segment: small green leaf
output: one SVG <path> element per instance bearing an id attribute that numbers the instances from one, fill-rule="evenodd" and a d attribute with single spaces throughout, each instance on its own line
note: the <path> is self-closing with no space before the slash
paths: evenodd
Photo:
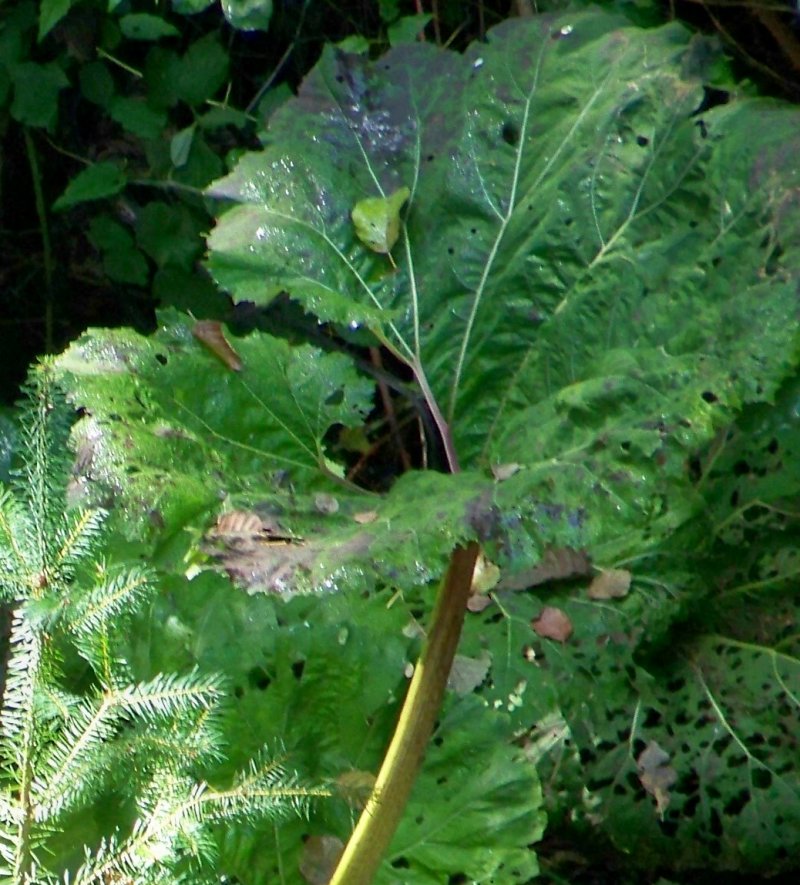
<path id="1" fill-rule="evenodd" d="M 390 23 L 396 20 L 400 13 L 399 5 L 399 0 L 379 0 L 378 6 L 381 20 L 385 23 Z"/>
<path id="2" fill-rule="evenodd" d="M 159 138 L 166 123 L 166 116 L 150 108 L 144 99 L 124 96 L 116 96 L 111 103 L 109 109 L 111 117 L 125 129 L 133 134 L 145 139 Z"/>
<path id="3" fill-rule="evenodd" d="M 214 0 L 172 0 L 171 5 L 173 10 L 177 13 L 183 15 L 192 15 L 202 12 L 213 4 Z"/>
<path id="4" fill-rule="evenodd" d="M 477 697 L 464 697 L 442 716 L 425 761 L 425 765 L 384 864 L 375 881 L 380 885 L 397 883 L 395 862 L 403 860 L 404 881 L 432 885 L 462 876 L 469 882 L 531 881 L 538 873 L 537 856 L 530 846 L 541 838 L 545 822 L 542 794 L 534 765 L 523 760 L 521 752 L 506 742 L 510 730 L 506 716 L 488 709 Z"/>
<path id="5" fill-rule="evenodd" d="M 216 33 L 212 32 L 193 43 L 181 58 L 174 87 L 178 97 L 191 106 L 197 106 L 213 96 L 225 83 L 228 77 L 229 63 L 228 52 L 220 43 Z"/>
<path id="6" fill-rule="evenodd" d="M 72 179 L 65 190 L 53 205 L 53 211 L 61 211 L 82 202 L 106 198 L 118 193 L 126 186 L 126 178 L 124 172 L 116 163 L 109 161 L 103 161 L 86 168 Z"/>
<path id="7" fill-rule="evenodd" d="M 196 129 L 196 122 L 175 134 L 171 140 L 170 145 L 170 157 L 172 162 L 175 167 L 180 167 L 185 165 L 188 159 Z"/>
<path id="8" fill-rule="evenodd" d="M 50 129 L 55 125 L 58 115 L 58 98 L 60 91 L 69 85 L 69 81 L 60 66 L 55 62 L 42 65 L 31 62 L 25 62 L 13 68 L 12 77 L 14 84 L 14 98 L 11 109 L 12 116 L 19 122 L 25 125 L 42 127 Z"/>
<path id="9" fill-rule="evenodd" d="M 182 61 L 179 55 L 174 51 L 158 45 L 153 45 L 148 52 L 144 66 L 144 75 L 143 82 L 147 92 L 148 103 L 154 108 L 164 109 L 173 107 L 180 100 L 180 80 L 182 68 Z"/>
<path id="10" fill-rule="evenodd" d="M 223 167 L 217 152 L 210 146 L 200 131 L 196 131 L 194 135 L 186 161 L 182 166 L 175 168 L 174 179 L 182 184 L 197 188 L 204 188 L 222 171 Z"/>
<path id="11" fill-rule="evenodd" d="M 40 8 L 38 38 L 40 42 L 52 29 L 69 11 L 79 0 L 42 0 Z"/>
<path id="12" fill-rule="evenodd" d="M 239 30 L 267 30 L 272 16 L 273 6 L 272 0 L 222 0 L 221 4 L 225 17 L 232 26 Z"/>
<path id="13" fill-rule="evenodd" d="M 197 119 L 197 123 L 205 130 L 212 130 L 227 127 L 243 128 L 249 123 L 249 118 L 248 114 L 233 107 L 213 107 Z"/>
<path id="14" fill-rule="evenodd" d="M 358 34 L 354 34 L 346 37 L 334 45 L 343 52 L 353 54 L 366 54 L 370 48 L 370 41 L 362 35 Z"/>
<path id="15" fill-rule="evenodd" d="M 115 87 L 114 80 L 105 63 L 97 61 L 82 65 L 79 74 L 79 81 L 82 95 L 86 100 L 105 108 L 109 105 L 115 94 Z"/>
<path id="16" fill-rule="evenodd" d="M 122 34 L 129 39 L 141 41 L 156 41 L 163 37 L 177 37 L 180 33 L 177 28 L 160 17 L 144 13 L 133 13 L 120 18 L 119 23 Z"/>
<path id="17" fill-rule="evenodd" d="M 93 245 L 102 252 L 104 270 L 110 279 L 117 282 L 144 286 L 148 277 L 148 266 L 144 257 L 136 248 L 132 235 L 119 223 L 107 216 L 95 217 L 89 227 L 88 236 Z"/>
<path id="18" fill-rule="evenodd" d="M 420 14 L 416 15 L 404 16 L 389 26 L 387 32 L 390 45 L 393 47 L 405 43 L 412 43 L 416 41 L 428 23 L 432 20 L 433 16 L 429 14 Z"/>
<path id="19" fill-rule="evenodd" d="M 361 200 L 354 206 L 351 215 L 358 238 L 372 251 L 383 254 L 389 253 L 399 237 L 400 223 L 400 210 L 410 195 L 410 188 L 402 187 L 387 197 L 369 198 Z"/>
<path id="20" fill-rule="evenodd" d="M 161 201 L 152 201 L 141 210 L 137 223 L 136 236 L 139 247 L 150 256 L 159 267 L 171 265 L 189 270 L 200 255 L 203 249 L 202 234 L 207 223 L 202 215 L 193 211 L 184 203 L 169 204 Z"/>

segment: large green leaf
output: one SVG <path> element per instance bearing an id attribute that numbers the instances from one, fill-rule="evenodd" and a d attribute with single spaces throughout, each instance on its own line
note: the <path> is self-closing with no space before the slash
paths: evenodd
<path id="1" fill-rule="evenodd" d="M 508 500 L 585 501 L 589 541 L 615 538 L 634 530 L 628 548 L 675 527 L 692 511 L 685 479 L 686 454 L 748 401 L 769 399 L 796 359 L 798 204 L 792 195 L 798 112 L 767 102 L 734 98 L 725 106 L 704 111 L 703 64 L 709 49 L 677 26 L 641 31 L 607 14 L 574 13 L 504 24 L 462 58 L 426 45 L 399 46 L 376 63 L 329 48 L 295 98 L 273 116 L 266 150 L 248 156 L 210 191 L 241 204 L 222 215 L 209 240 L 211 272 L 235 297 L 265 303 L 284 290 L 325 321 L 365 325 L 411 367 L 450 425 L 462 464 L 519 463 L 525 467 L 506 486 Z M 350 213 L 365 198 L 391 195 L 403 186 L 411 188 L 392 262 L 362 244 Z"/>
<path id="2" fill-rule="evenodd" d="M 583 814 L 627 852 L 635 852 L 637 866 L 654 868 L 666 862 L 677 868 L 712 867 L 762 873 L 782 869 L 796 853 L 800 806 L 800 785 L 795 768 L 796 744 L 791 723 L 797 716 L 796 688 L 800 672 L 796 642 L 782 650 L 780 631 L 765 629 L 756 637 L 727 623 L 727 635 L 692 636 L 690 622 L 674 628 L 669 649 L 643 665 L 632 652 L 637 634 L 624 608 L 599 610 L 576 599 L 565 604 L 575 629 L 574 640 L 564 650 L 549 648 L 546 665 L 560 686 L 560 703 L 582 758 L 584 778 L 569 795 L 575 803 L 582 788 L 591 792 Z M 673 775 L 664 783 L 663 808 L 647 793 L 641 771 L 641 754 L 652 740 L 666 753 Z M 777 622 L 778 610 L 796 619 L 796 604 L 779 608 L 774 603 L 738 615 L 742 624 Z"/>
<path id="3" fill-rule="evenodd" d="M 398 881 L 398 870 L 404 881 L 418 885 L 434 885 L 443 881 L 444 875 L 477 883 L 506 882 L 512 885 L 530 882 L 538 873 L 536 853 L 529 847 L 543 836 L 545 818 L 541 811 L 541 792 L 533 765 L 508 743 L 508 729 L 503 716 L 491 712 L 475 698 L 467 698 L 453 704 L 442 716 L 422 773 L 377 882 L 392 885 Z"/>
<path id="4" fill-rule="evenodd" d="M 60 358 L 59 368 L 69 374 L 74 399 L 90 411 L 78 430 L 79 457 L 83 473 L 121 496 L 129 508 L 131 530 L 140 532 L 147 519 L 168 533 L 184 525 L 192 515 L 257 478 L 262 487 L 272 475 L 277 487 L 285 471 L 306 489 L 326 473 L 333 476 L 336 466 L 326 458 L 323 437 L 333 423 L 359 424 L 370 405 L 371 385 L 360 378 L 347 359 L 308 347 L 291 348 L 286 342 L 265 335 L 234 342 L 243 366 L 239 373 L 194 338 L 190 326 L 173 313 L 167 314 L 158 335 L 148 338 L 126 330 L 90 334 L 75 344 Z"/>

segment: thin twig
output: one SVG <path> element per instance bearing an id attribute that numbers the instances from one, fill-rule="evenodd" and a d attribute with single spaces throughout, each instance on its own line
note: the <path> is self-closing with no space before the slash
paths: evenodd
<path id="1" fill-rule="evenodd" d="M 378 376 L 378 388 L 391 433 L 394 439 L 398 454 L 404 471 L 408 471 L 412 469 L 411 459 L 404 445 L 399 431 L 399 427 L 390 392 L 384 379 Z M 382 373 L 383 367 L 380 351 L 378 347 L 370 347 L 369 351 L 371 360 L 374 366 Z"/>
<path id="2" fill-rule="evenodd" d="M 37 152 L 29 130 L 26 126 L 23 130 L 27 156 L 30 167 L 35 201 L 43 250 L 43 265 L 45 280 L 45 336 L 44 347 L 45 353 L 52 353 L 55 347 L 54 338 L 54 291 L 53 286 L 54 270 L 51 240 Z"/>

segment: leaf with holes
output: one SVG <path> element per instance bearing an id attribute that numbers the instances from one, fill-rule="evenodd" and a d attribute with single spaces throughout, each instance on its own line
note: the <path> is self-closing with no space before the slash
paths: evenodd
<path id="1" fill-rule="evenodd" d="M 307 487 L 336 475 L 338 468 L 327 458 L 323 438 L 332 424 L 359 425 L 370 406 L 372 388 L 342 355 L 326 354 L 312 347 L 290 347 L 286 342 L 264 335 L 236 341 L 235 354 L 229 345 L 221 360 L 193 335 L 194 325 L 171 312 L 164 314 L 159 332 L 150 339 L 127 330 L 88 333 L 58 360 L 75 400 L 89 412 L 76 429 L 83 474 L 111 491 L 117 490 L 130 509 L 129 532 L 176 530 L 195 514 L 212 505 L 227 486 L 221 475 L 230 475 L 229 490 L 241 488 L 258 476 L 262 485 L 272 475 L 276 491 L 284 474 Z"/>
<path id="2" fill-rule="evenodd" d="M 696 503 L 686 481 L 686 454 L 728 420 L 744 402 L 770 399 L 794 363 L 800 203 L 797 198 L 798 111 L 772 103 L 734 98 L 722 107 L 706 108 L 702 78 L 709 48 L 676 25 L 642 31 L 609 14 L 576 12 L 502 24 L 462 56 L 424 44 L 401 45 L 374 61 L 329 47 L 294 99 L 273 115 L 267 148 L 248 155 L 210 191 L 239 204 L 221 216 L 209 239 L 211 273 L 235 298 L 267 303 L 283 290 L 324 321 L 364 326 L 412 371 L 445 436 L 452 435 L 451 463 L 485 467 L 519 466 L 498 494 L 511 507 L 521 501 L 584 502 L 579 546 L 602 545 L 606 560 L 669 533 L 691 514 Z M 396 271 L 361 241 L 350 220 L 351 208 L 363 199 L 386 200 L 405 185 L 410 189 L 393 255 Z M 536 515 L 527 512 L 528 527 L 535 534 Z"/>
<path id="3" fill-rule="evenodd" d="M 501 715 L 491 713 L 476 698 L 463 698 L 446 712 L 434 736 L 424 769 L 377 881 L 378 885 L 395 885 L 400 870 L 403 881 L 420 885 L 436 885 L 449 878 L 453 881 L 525 883 L 538 874 L 536 854 L 529 846 L 541 838 L 545 821 L 541 808 L 541 792 L 535 769 L 518 751 L 503 740 L 508 731 Z"/>

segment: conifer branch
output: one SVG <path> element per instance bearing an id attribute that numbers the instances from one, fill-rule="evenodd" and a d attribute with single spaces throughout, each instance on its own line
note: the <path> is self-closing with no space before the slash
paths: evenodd
<path id="1" fill-rule="evenodd" d="M 225 690 L 222 677 L 196 669 L 184 674 L 161 673 L 139 682 L 118 650 L 122 626 L 154 591 L 153 577 L 146 569 L 107 566 L 103 558 L 105 511 L 69 509 L 65 493 L 68 469 L 65 457 L 69 413 L 46 361 L 31 373 L 23 416 L 23 466 L 10 490 L 0 491 L 0 577 L 3 598 L 14 604 L 0 714 L 0 879 L 9 885 L 128 882 L 143 885 L 179 882 L 174 869 L 189 856 L 201 865 L 215 854 L 215 838 L 210 825 L 223 821 L 264 819 L 303 810 L 310 798 L 324 792 L 303 786 L 278 761 L 261 754 L 230 786 L 215 790 L 195 780 L 191 765 L 222 758 L 217 712 Z M 48 841 L 58 831 L 67 811 L 75 812 L 118 785 L 138 804 L 139 817 L 129 824 L 130 833 L 118 832 L 85 851 L 85 862 L 73 875 L 66 869 L 60 878 L 39 860 L 49 856 Z M 63 657 L 88 661 L 89 673 L 71 680 L 61 662 Z M 199 865 L 193 883 L 203 880 Z"/>

